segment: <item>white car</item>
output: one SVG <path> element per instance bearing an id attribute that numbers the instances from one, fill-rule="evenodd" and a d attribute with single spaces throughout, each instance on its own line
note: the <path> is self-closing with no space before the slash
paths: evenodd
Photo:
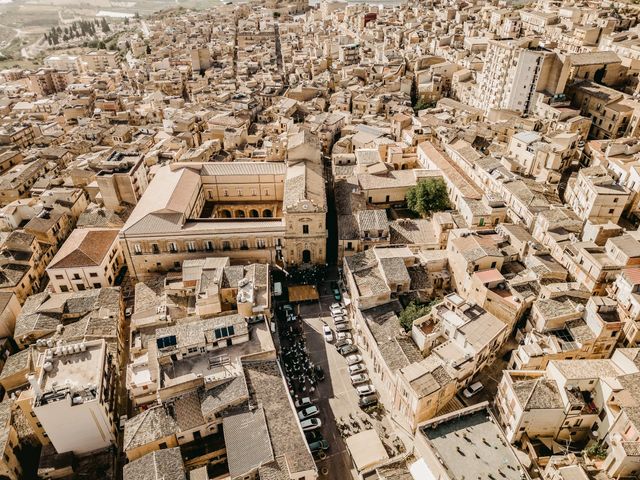
<path id="1" fill-rule="evenodd" d="M 333 339 L 333 333 L 329 326 L 327 325 L 323 325 L 323 332 L 324 338 L 326 342 L 331 342 Z"/>
<path id="2" fill-rule="evenodd" d="M 369 376 L 365 373 L 358 373 L 360 374 L 351 375 L 350 377 L 352 385 L 356 385 L 370 381 L 369 380 Z"/>
<path id="3" fill-rule="evenodd" d="M 295 402 L 295 405 L 296 409 L 305 408 L 312 405 L 312 401 L 311 401 L 310 397 L 303 397 Z"/>
<path id="4" fill-rule="evenodd" d="M 480 382 L 475 382 L 465 389 L 463 391 L 463 395 L 467 398 L 471 398 L 482 390 L 484 389 L 484 385 Z"/>
<path id="5" fill-rule="evenodd" d="M 346 359 L 348 365 L 353 365 L 362 362 L 362 356 L 359 354 L 354 354 L 347 356 Z"/>
<path id="6" fill-rule="evenodd" d="M 336 302 L 331 304 L 330 309 L 333 309 L 344 308 L 344 305 L 342 303 L 338 303 Z"/>
<path id="7" fill-rule="evenodd" d="M 331 316 L 345 315 L 346 313 L 346 311 L 342 308 L 331 308 L 330 311 Z"/>
<path id="8" fill-rule="evenodd" d="M 348 339 L 352 339 L 352 337 L 351 333 L 347 332 L 338 332 L 336 336 L 336 338 L 338 341 Z"/>
<path id="9" fill-rule="evenodd" d="M 304 420 L 310 417 L 312 417 L 319 414 L 319 409 L 315 406 L 310 406 L 298 412 L 298 416 L 300 420 Z"/>
<path id="10" fill-rule="evenodd" d="M 360 396 L 364 396 L 369 395 L 375 393 L 376 389 L 375 388 L 372 384 L 369 384 L 365 385 L 361 385 L 357 387 L 356 388 L 357 392 Z"/>
<path id="11" fill-rule="evenodd" d="M 339 316 L 334 318 L 334 323 L 337 325 L 341 324 L 348 323 L 348 321 L 345 317 L 341 316 Z"/>
<path id="12" fill-rule="evenodd" d="M 364 372 L 367 370 L 364 364 L 360 363 L 356 363 L 358 364 L 349 365 L 348 370 L 349 374 L 352 375 Z"/>
<path id="13" fill-rule="evenodd" d="M 301 421 L 301 427 L 303 431 L 309 431 L 317 429 L 321 427 L 322 423 L 320 419 L 316 418 L 312 418 Z"/>

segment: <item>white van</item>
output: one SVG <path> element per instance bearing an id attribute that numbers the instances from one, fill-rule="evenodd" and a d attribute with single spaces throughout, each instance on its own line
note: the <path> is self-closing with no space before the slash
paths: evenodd
<path id="1" fill-rule="evenodd" d="M 281 295 L 282 295 L 282 286 L 281 282 L 275 282 L 274 284 L 273 291 L 273 295 L 277 297 Z"/>

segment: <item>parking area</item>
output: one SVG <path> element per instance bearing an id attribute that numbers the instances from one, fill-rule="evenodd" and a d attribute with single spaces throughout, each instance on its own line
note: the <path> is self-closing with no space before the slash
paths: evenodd
<path id="1" fill-rule="evenodd" d="M 302 305 L 298 308 L 303 320 L 303 327 L 310 359 L 313 363 L 322 367 L 325 373 L 325 380 L 318 383 L 315 395 L 317 404 L 321 410 L 320 417 L 323 423 L 321 430 L 324 437 L 331 445 L 327 458 L 317 463 L 321 472 L 327 472 L 326 478 L 345 479 L 356 478 L 356 471 L 351 471 L 352 464 L 344 442 L 345 438 L 366 429 L 375 428 L 391 456 L 398 453 L 400 447 L 391 429 L 391 425 L 387 417 L 377 415 L 375 411 L 368 414 L 359 407 L 359 396 L 351 382 L 351 378 L 346 359 L 339 352 L 335 346 L 336 340 L 335 324 L 329 312 L 331 305 L 335 300 L 329 288 L 321 289 L 322 294 L 318 302 Z M 322 329 L 326 324 L 331 328 L 333 339 L 330 343 L 326 341 Z"/>

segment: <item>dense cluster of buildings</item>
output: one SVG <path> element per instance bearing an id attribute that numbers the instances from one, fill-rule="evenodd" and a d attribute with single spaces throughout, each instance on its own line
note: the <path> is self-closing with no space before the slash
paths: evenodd
<path id="1" fill-rule="evenodd" d="M 0 478 L 122 478 L 126 480 L 315 479 L 327 474 L 309 447 L 283 370 L 276 326 L 280 295 L 272 277 L 311 268 L 340 271 L 336 284 L 353 329 L 350 336 L 392 428 L 406 444 L 400 452 L 357 452 L 355 436 L 346 439 L 355 479 L 469 479 L 618 480 L 640 478 L 640 8 L 632 3 L 540 0 L 528 3 L 444 0 L 375 6 L 362 3 L 265 0 L 221 5 L 205 11 L 169 10 L 118 26 L 114 50 L 54 51 L 37 70 L 13 68 L 0 71 L 0 372 Z M 420 217 L 407 207 L 407 193 L 423 182 L 445 185 L 450 208 Z M 477 401 L 469 387 L 494 375 L 484 388 L 490 403 Z M 372 429 L 358 434 L 361 442 L 378 438 Z M 406 323 L 407 306 L 422 312 Z"/>

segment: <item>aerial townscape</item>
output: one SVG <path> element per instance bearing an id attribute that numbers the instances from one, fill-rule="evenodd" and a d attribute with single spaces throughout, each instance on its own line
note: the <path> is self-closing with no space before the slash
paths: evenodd
<path id="1" fill-rule="evenodd" d="M 407 0 L 382 4 L 335 0 L 257 0 L 184 6 L 181 2 L 137 2 L 98 1 L 106 10 L 87 18 L 92 2 L 60 9 L 51 26 L 37 27 L 37 0 L 0 0 L 0 146 L 0 480 L 59 479 L 127 480 L 640 480 L 640 0 Z M 24 20 L 8 28 L 21 10 Z"/>

